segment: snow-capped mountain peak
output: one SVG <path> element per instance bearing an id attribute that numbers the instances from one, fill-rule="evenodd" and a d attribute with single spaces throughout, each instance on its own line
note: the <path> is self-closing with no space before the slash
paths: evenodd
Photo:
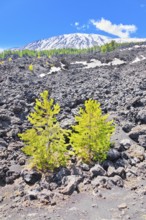
<path id="1" fill-rule="evenodd" d="M 89 34 L 75 33 L 73 34 L 66 34 L 49 38 L 47 39 L 39 40 L 31 43 L 20 49 L 39 50 L 49 50 L 53 49 L 70 48 L 82 49 L 85 48 L 90 48 L 94 46 L 100 46 L 113 40 L 114 40 L 120 43 L 127 42 L 139 42 L 146 41 L 146 39 L 129 38 L 125 39 L 117 38 L 110 38 L 106 36 L 102 35 L 94 34 Z"/>
<path id="2" fill-rule="evenodd" d="M 23 49 L 38 50 L 48 50 L 53 49 L 70 48 L 74 48 L 79 49 L 88 48 L 92 47 L 96 45 L 102 45 L 108 42 L 111 39 L 105 36 L 94 34 L 86 34 L 76 33 L 74 34 L 66 34 L 58 36 L 53 37 L 46 39 L 33 42 L 25 46 Z"/>

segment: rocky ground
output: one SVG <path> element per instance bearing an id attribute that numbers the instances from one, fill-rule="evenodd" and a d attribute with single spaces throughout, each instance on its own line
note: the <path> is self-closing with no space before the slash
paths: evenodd
<path id="1" fill-rule="evenodd" d="M 146 128 L 146 47 L 134 47 L 130 49 L 118 50 L 106 54 L 70 55 L 49 58 L 13 58 L 11 62 L 7 61 L 0 65 L 0 193 L 0 219 L 5 220 L 28 219 L 32 220 L 51 219 L 77 219 L 110 220 L 127 219 L 142 220 L 146 219 Z M 104 163 L 100 164 L 96 163 L 88 165 L 80 162 L 73 158 L 69 167 L 57 170 L 54 174 L 48 173 L 44 175 L 34 170 L 27 169 L 26 166 L 28 159 L 21 151 L 23 144 L 16 135 L 25 129 L 30 126 L 26 117 L 33 108 L 35 99 L 46 88 L 52 97 L 61 105 L 61 112 L 58 119 L 63 127 L 67 128 L 74 123 L 74 116 L 77 112 L 80 106 L 83 106 L 85 100 L 89 98 L 96 99 L 101 102 L 101 106 L 104 113 L 109 113 L 116 123 L 116 131 L 112 139 L 114 147 L 109 151 L 107 159 Z M 29 71 L 29 64 L 33 64 L 33 71 Z M 120 62 L 112 62 L 116 59 L 120 60 Z M 91 67 L 94 58 L 94 68 Z"/>

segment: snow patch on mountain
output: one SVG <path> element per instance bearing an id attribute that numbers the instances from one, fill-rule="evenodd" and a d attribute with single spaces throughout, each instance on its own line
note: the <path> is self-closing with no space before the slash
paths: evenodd
<path id="1" fill-rule="evenodd" d="M 113 61 L 107 63 L 103 63 L 99 60 L 93 59 L 90 60 L 90 63 L 86 61 L 78 61 L 70 64 L 82 64 L 84 66 L 83 69 L 87 69 L 99 67 L 103 66 L 107 66 L 114 65 L 114 66 L 123 64 L 125 63 L 124 61 L 117 58 L 114 58 Z"/>
<path id="2" fill-rule="evenodd" d="M 56 66 L 51 67 L 50 71 L 47 73 L 43 73 L 39 75 L 41 78 L 47 75 L 48 75 L 58 72 L 62 70 L 66 70 L 65 67 L 65 65 L 64 64 L 60 62 L 60 67 L 54 67 Z"/>
<path id="3" fill-rule="evenodd" d="M 141 57 L 136 57 L 134 61 L 132 61 L 132 64 L 135 63 L 142 61 L 146 59 L 146 57 L 142 55 L 139 56 Z"/>

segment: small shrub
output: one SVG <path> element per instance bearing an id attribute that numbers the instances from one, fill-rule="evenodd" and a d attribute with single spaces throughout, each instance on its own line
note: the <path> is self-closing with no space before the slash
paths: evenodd
<path id="1" fill-rule="evenodd" d="M 41 57 L 41 56 L 40 52 L 38 52 L 37 57 L 39 60 Z"/>
<path id="2" fill-rule="evenodd" d="M 113 121 L 107 121 L 108 115 L 102 115 L 102 111 L 101 110 L 100 105 L 97 101 L 93 100 L 87 100 L 89 101 L 85 101 L 85 109 L 80 108 L 79 115 L 75 117 L 76 125 L 72 126 L 73 130 L 73 134 L 72 132 L 70 139 L 70 142 L 74 150 L 76 155 L 81 159 L 86 162 L 90 162 L 91 160 L 95 160 L 102 161 L 106 159 L 106 156 L 108 151 L 110 147 L 110 138 L 114 130 L 114 128 Z"/>
<path id="3" fill-rule="evenodd" d="M 119 47 L 121 44 L 117 43 L 113 40 L 109 43 L 107 43 L 101 46 L 100 49 L 101 52 L 104 53 L 112 51 Z"/>
<path id="4" fill-rule="evenodd" d="M 18 55 L 21 59 L 23 57 L 23 53 L 21 49 L 19 52 L 18 50 Z"/>
<path id="5" fill-rule="evenodd" d="M 34 69 L 32 64 L 30 64 L 28 68 L 29 70 L 29 71 L 33 72 Z"/>
<path id="6" fill-rule="evenodd" d="M 8 61 L 11 62 L 12 60 L 12 58 L 9 58 Z"/>
<path id="7" fill-rule="evenodd" d="M 31 162 L 32 166 L 37 168 L 41 170 L 46 170 L 48 169 L 53 170 L 58 167 L 63 166 L 65 166 L 69 157 L 67 149 L 67 145 L 65 142 L 65 136 L 69 136 L 67 130 L 61 128 L 55 116 L 59 113 L 60 109 L 60 107 L 58 104 L 54 104 L 54 100 L 52 99 L 48 100 L 48 91 L 45 91 L 39 95 L 42 97 L 40 99 L 36 99 L 36 103 L 34 108 L 34 112 L 30 113 L 29 117 L 28 118 L 29 122 L 32 124 L 32 128 L 27 130 L 23 133 L 18 136 L 24 141 L 25 145 L 22 151 L 28 155 L 32 156 Z"/>

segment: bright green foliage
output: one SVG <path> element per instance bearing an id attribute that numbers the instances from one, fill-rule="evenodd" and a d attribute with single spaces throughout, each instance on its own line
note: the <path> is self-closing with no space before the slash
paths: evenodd
<path id="1" fill-rule="evenodd" d="M 23 53 L 21 49 L 19 52 L 18 50 L 18 55 L 21 59 L 23 57 Z"/>
<path id="2" fill-rule="evenodd" d="M 123 44 L 116 43 L 113 39 L 110 43 L 104 44 L 105 45 L 101 46 L 101 48 L 100 48 L 102 53 L 109 52 L 114 50 L 122 45 Z"/>
<path id="3" fill-rule="evenodd" d="M 37 53 L 37 58 L 40 59 L 41 57 L 40 52 Z"/>
<path id="4" fill-rule="evenodd" d="M 25 145 L 23 149 L 23 153 L 24 152 L 28 155 L 32 156 L 32 165 L 37 168 L 41 170 L 45 170 L 48 169 L 52 170 L 57 167 L 66 165 L 68 158 L 67 144 L 65 144 L 65 135 L 69 135 L 67 131 L 61 128 L 55 116 L 59 113 L 60 109 L 60 107 L 58 104 L 54 104 L 54 100 L 52 99 L 48 100 L 48 91 L 44 91 L 44 92 L 40 94 L 41 98 L 42 99 L 36 99 L 36 103 L 34 108 L 34 112 L 30 113 L 28 117 L 29 122 L 32 124 L 32 128 L 27 130 L 22 134 L 19 134 L 20 138 L 24 141 Z"/>
<path id="5" fill-rule="evenodd" d="M 144 43 L 142 42 L 121 43 L 116 43 L 115 41 L 111 41 L 111 42 L 101 46 L 93 46 L 95 47 L 81 49 L 69 48 L 56 49 L 39 51 L 40 52 L 33 50 L 26 50 L 28 49 L 22 50 L 6 50 L 0 53 L 0 59 L 4 59 L 9 57 L 9 56 L 19 57 L 39 57 L 37 58 L 45 57 L 50 58 L 55 55 L 56 56 L 58 56 L 64 54 L 84 54 L 98 52 L 109 52 L 117 48 L 122 47 L 120 48 L 125 47 L 137 45 L 141 45 Z"/>
<path id="6" fill-rule="evenodd" d="M 74 132 L 71 134 L 70 141 L 71 145 L 72 145 L 76 155 L 84 161 L 86 162 L 90 162 L 91 160 L 95 160 L 102 161 L 107 158 L 106 157 L 107 153 L 110 147 L 110 138 L 114 130 L 114 128 L 113 121 L 107 121 L 108 115 L 102 115 L 102 111 L 100 107 L 100 104 L 95 100 L 87 100 L 89 101 L 85 101 L 85 109 L 80 108 L 79 115 L 75 117 L 76 125 L 72 127 Z"/>
<path id="7" fill-rule="evenodd" d="M 30 72 L 31 71 L 32 73 L 33 69 L 33 65 L 31 63 L 28 68 Z"/>
<path id="8" fill-rule="evenodd" d="M 8 61 L 11 62 L 12 60 L 12 58 L 9 58 Z"/>
<path id="9" fill-rule="evenodd" d="M 0 65 L 3 65 L 4 63 L 4 61 L 0 61 Z"/>

